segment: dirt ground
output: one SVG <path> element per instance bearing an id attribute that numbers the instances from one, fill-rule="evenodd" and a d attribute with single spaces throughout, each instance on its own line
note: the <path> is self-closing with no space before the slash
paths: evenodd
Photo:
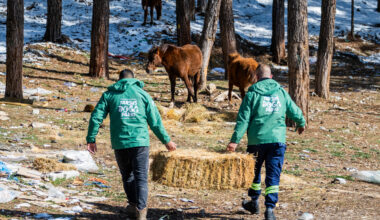
<path id="1" fill-rule="evenodd" d="M 313 95 L 315 64 L 311 64 L 311 87 L 309 121 L 309 126 L 303 135 L 298 135 L 289 127 L 288 134 L 286 158 L 282 173 L 294 178 L 280 186 L 279 202 L 275 212 L 279 219 L 296 219 L 305 212 L 311 213 L 317 219 L 380 219 L 380 186 L 355 180 L 351 176 L 351 170 L 380 170 L 380 97 L 379 93 L 380 65 L 362 64 L 357 57 L 339 52 L 334 56 L 331 80 L 331 96 L 329 100 L 324 100 Z M 166 73 L 161 69 L 150 75 L 144 72 L 145 57 L 134 57 L 129 60 L 110 59 L 111 80 L 93 79 L 88 76 L 89 54 L 50 44 L 29 45 L 30 51 L 44 51 L 37 62 L 25 63 L 23 84 L 27 88 L 43 88 L 54 92 L 44 96 L 32 105 L 18 105 L 0 102 L 0 110 L 8 113 L 10 120 L 0 122 L 0 155 L 26 151 L 33 145 L 43 150 L 57 151 L 63 149 L 85 150 L 85 139 L 90 113 L 82 112 L 86 104 L 95 105 L 103 91 L 117 79 L 117 73 L 124 68 L 131 68 L 139 79 L 145 83 L 145 89 L 160 106 L 169 107 L 170 86 Z M 171 188 L 150 181 L 149 210 L 148 219 L 263 219 L 264 205 L 264 197 L 260 198 L 260 203 L 263 208 L 260 215 L 250 215 L 241 208 L 241 200 L 247 197 L 247 189 L 240 189 L 223 191 Z M 58 209 L 41 207 L 29 201 L 32 206 L 15 209 L 15 205 L 24 202 L 26 199 L 16 199 L 8 203 L 0 204 L 0 219 L 23 219 L 32 218 L 35 214 L 43 212 L 49 213 L 53 217 L 66 217 L 78 219 L 126 219 L 123 209 L 126 205 L 126 201 L 117 167 L 109 139 L 109 119 L 107 118 L 99 132 L 97 140 L 98 152 L 94 157 L 101 169 L 101 174 L 82 174 L 80 178 L 85 179 L 92 175 L 107 180 L 111 187 L 97 191 L 88 186 L 83 185 L 76 188 L 79 192 L 89 191 L 93 196 L 106 197 L 105 201 L 92 203 L 93 209 L 84 211 L 78 214 L 67 214 Z M 219 116 L 217 120 L 207 120 L 196 123 L 186 123 L 180 120 L 164 119 L 165 128 L 180 148 L 202 148 L 218 152 L 223 152 L 233 132 L 234 124 L 240 101 L 235 99 L 230 107 L 227 101 L 218 103 L 213 101 L 214 97 L 227 89 L 227 83 L 221 75 L 209 73 L 209 82 L 216 84 L 217 92 L 210 96 L 205 93 L 200 93 L 200 103 L 210 112 Z M 337 49 L 349 46 L 366 54 L 367 50 L 375 52 L 380 50 L 380 46 L 364 42 L 349 44 L 345 41 L 336 41 Z M 187 98 L 184 82 L 178 82 L 177 90 L 181 89 L 183 94 L 176 96 L 176 108 L 183 106 Z M 275 78 L 287 89 L 287 74 L 277 69 L 273 69 Z M 33 129 L 29 126 L 33 122 L 49 123 L 56 127 L 47 130 Z M 166 150 L 156 137 L 151 135 L 151 151 Z M 222 67 L 219 47 L 209 68 Z M 64 188 L 74 180 L 70 179 L 53 183 Z M 269 55 L 264 54 L 255 58 L 261 62 L 269 63 Z M 247 140 L 246 136 L 239 147 L 238 152 L 245 152 Z M 331 183 L 337 176 L 347 180 L 346 184 Z M 32 109 L 39 109 L 39 115 L 32 115 Z M 5 72 L 5 64 L 0 64 L 0 72 Z M 74 82 L 76 86 L 68 87 L 66 82 Z M 16 136 L 21 138 L 22 144 L 14 140 Z M 27 160 L 23 165 L 30 166 L 32 162 Z M 0 76 L 0 81 L 5 83 L 5 76 Z M 185 202 L 180 199 L 185 198 L 193 202 Z"/>

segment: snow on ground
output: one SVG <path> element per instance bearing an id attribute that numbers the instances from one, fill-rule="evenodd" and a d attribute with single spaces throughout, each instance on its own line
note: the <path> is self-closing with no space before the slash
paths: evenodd
<path id="1" fill-rule="evenodd" d="M 130 0 L 126 1 L 116 0 L 111 0 L 110 5 L 111 12 L 110 23 L 110 42 L 109 49 L 111 53 L 118 54 L 130 54 L 142 51 L 147 52 L 152 45 L 160 43 L 160 39 L 166 39 L 175 41 L 175 0 L 163 0 L 163 15 L 161 21 L 153 21 L 158 25 L 150 26 L 142 26 L 143 18 L 143 11 L 141 5 L 141 0 Z M 271 26 L 272 0 L 234 0 L 235 25 L 236 31 L 239 35 L 248 40 L 260 45 L 269 45 L 271 38 Z M 65 0 L 63 3 L 63 15 L 62 32 L 73 40 L 73 44 L 84 50 L 89 51 L 90 47 L 92 10 L 92 0 Z M 380 13 L 375 11 L 377 2 L 368 0 L 360 0 L 355 2 L 355 32 L 366 39 L 380 42 Z M 47 5 L 46 1 L 24 0 L 25 8 L 36 2 L 36 7 L 30 10 L 25 10 L 25 43 L 36 42 L 40 41 L 43 37 L 45 31 L 46 17 L 46 9 Z M 336 35 L 341 35 L 347 33 L 350 29 L 350 8 L 351 0 L 339 0 L 337 5 L 336 26 Z M 321 12 L 320 8 L 321 0 L 308 0 L 308 13 L 309 31 L 310 35 L 319 36 L 319 29 Z M 0 61 L 5 61 L 6 11 L 6 1 L 0 0 Z M 192 31 L 196 33 L 200 33 L 203 25 L 203 17 L 197 16 L 195 22 L 192 22 Z M 285 8 L 285 20 L 287 15 Z M 161 32 L 165 29 L 165 34 Z"/>

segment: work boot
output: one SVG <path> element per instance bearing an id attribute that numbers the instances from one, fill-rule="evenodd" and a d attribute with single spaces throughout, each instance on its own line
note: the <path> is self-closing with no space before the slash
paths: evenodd
<path id="1" fill-rule="evenodd" d="M 136 209 L 136 219 L 139 220 L 146 220 L 147 218 L 146 219 L 147 214 L 147 210 L 149 209 L 145 208 L 141 210 L 140 211 L 137 207 Z"/>
<path id="2" fill-rule="evenodd" d="M 137 208 L 135 203 L 129 203 L 128 206 L 127 206 L 125 211 L 129 218 L 130 217 L 136 218 L 137 214 L 136 208 L 137 210 Z"/>
<path id="3" fill-rule="evenodd" d="M 273 208 L 267 208 L 265 212 L 265 220 L 276 220 L 276 217 L 275 217 Z"/>
<path id="4" fill-rule="evenodd" d="M 258 214 L 260 213 L 259 206 L 259 200 L 257 199 L 258 200 L 253 200 L 249 201 L 245 200 L 242 202 L 242 207 L 246 210 L 250 212 L 252 213 L 250 214 Z"/>

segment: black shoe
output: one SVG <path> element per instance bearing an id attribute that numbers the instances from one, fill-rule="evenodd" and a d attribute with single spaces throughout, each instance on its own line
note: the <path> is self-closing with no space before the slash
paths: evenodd
<path id="1" fill-rule="evenodd" d="M 242 207 L 246 210 L 250 212 L 252 213 L 250 214 L 258 214 L 260 213 L 259 206 L 259 200 L 253 200 L 249 201 L 245 200 L 242 203 Z"/>
<path id="2" fill-rule="evenodd" d="M 267 208 L 265 212 L 265 220 L 276 220 L 276 218 L 274 214 L 273 208 Z"/>

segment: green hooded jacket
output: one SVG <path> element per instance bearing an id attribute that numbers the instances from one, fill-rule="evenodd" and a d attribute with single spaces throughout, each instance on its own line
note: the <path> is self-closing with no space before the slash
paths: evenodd
<path id="1" fill-rule="evenodd" d="M 254 145 L 270 143 L 285 143 L 286 139 L 286 130 L 285 117 L 288 117 L 297 123 L 297 127 L 305 127 L 305 120 L 301 110 L 293 101 L 287 92 L 273 79 L 265 79 L 256 83 L 250 87 L 240 107 L 234 132 L 230 142 L 235 143 L 239 143 L 247 129 L 248 145 Z"/>
<path id="2" fill-rule="evenodd" d="M 149 137 L 148 124 L 154 133 L 163 144 L 167 144 L 170 140 L 170 139 L 162 123 L 160 115 L 154 102 L 148 93 L 143 90 L 144 83 L 134 78 L 129 78 L 127 79 L 123 79 L 108 87 L 108 91 L 104 92 L 91 115 L 86 139 L 88 143 L 95 143 L 95 139 L 102 121 L 106 118 L 108 113 L 110 114 L 111 143 L 113 149 L 121 149 L 144 146 L 149 146 Z"/>

